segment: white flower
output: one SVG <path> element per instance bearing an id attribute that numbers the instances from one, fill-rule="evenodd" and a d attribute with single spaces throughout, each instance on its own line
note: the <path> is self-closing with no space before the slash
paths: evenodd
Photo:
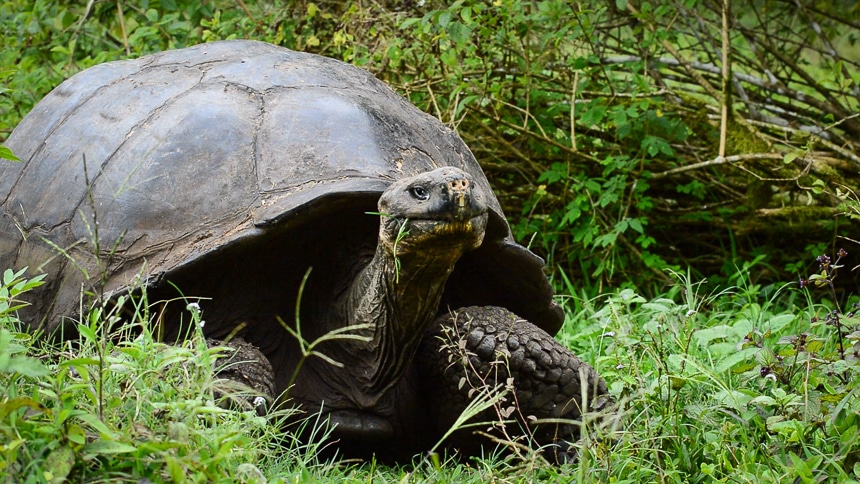
<path id="1" fill-rule="evenodd" d="M 258 396 L 254 398 L 253 402 L 253 406 L 256 408 L 264 405 L 266 402 L 265 398 L 261 396 Z"/>
<path id="2" fill-rule="evenodd" d="M 198 324 L 199 328 L 201 328 L 201 329 L 205 326 L 205 322 L 204 320 L 200 320 L 200 322 Z"/>
<path id="3" fill-rule="evenodd" d="M 614 337 L 616 333 L 613 331 L 609 331 L 602 334 L 602 337 Z"/>
<path id="4" fill-rule="evenodd" d="M 685 317 L 688 318 L 695 314 L 698 311 L 691 309 L 686 312 Z"/>
<path id="5" fill-rule="evenodd" d="M 198 312 L 200 311 L 200 307 L 198 303 L 196 302 L 192 302 L 187 304 L 187 310 L 191 311 Z"/>

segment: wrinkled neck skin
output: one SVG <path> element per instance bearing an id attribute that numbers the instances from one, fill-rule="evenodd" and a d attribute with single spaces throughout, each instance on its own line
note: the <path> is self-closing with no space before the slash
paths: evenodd
<path id="1" fill-rule="evenodd" d="M 431 248 L 399 256 L 400 264 L 398 269 L 392 248 L 380 242 L 372 261 L 362 269 L 345 295 L 343 320 L 352 325 L 366 324 L 370 328 L 354 332 L 370 338 L 368 342 L 346 341 L 342 348 L 349 357 L 345 361 L 356 361 L 361 363 L 343 368 L 351 381 L 342 383 L 352 387 L 350 397 L 359 407 L 372 408 L 398 382 L 410 365 L 422 337 L 435 317 L 446 282 L 456 262 L 462 254 L 462 250 L 442 250 Z"/>
<path id="2" fill-rule="evenodd" d="M 464 252 L 480 244 L 480 238 L 464 245 L 462 238 L 452 244 L 434 242 L 416 247 L 401 240 L 396 247 L 383 229 L 372 260 L 356 271 L 351 283 L 333 304 L 337 311 L 328 315 L 337 319 L 324 326 L 332 329 L 355 325 L 367 325 L 364 329 L 349 331 L 348 334 L 365 336 L 368 340 L 339 339 L 321 344 L 318 351 L 336 361 L 344 363 L 343 367 L 335 368 L 318 357 L 308 362 L 316 376 L 311 379 L 329 390 L 316 387 L 324 401 L 323 406 L 331 410 L 345 409 L 366 410 L 382 415 L 391 412 L 397 398 L 391 390 L 398 384 L 411 365 L 420 342 L 435 317 L 448 277 L 454 269 L 454 265 Z M 314 399 L 305 399 L 310 404 Z"/>

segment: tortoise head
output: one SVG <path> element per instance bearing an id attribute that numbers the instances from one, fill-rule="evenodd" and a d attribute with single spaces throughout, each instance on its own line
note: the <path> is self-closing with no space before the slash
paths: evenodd
<path id="1" fill-rule="evenodd" d="M 480 246 L 485 234 L 488 216 L 488 207 L 484 192 L 465 171 L 452 167 L 444 167 L 396 181 L 383 193 L 378 203 L 378 209 L 383 216 L 380 228 L 380 243 L 391 256 L 408 259 L 417 256 L 445 257 L 452 265 L 464 253 Z M 436 264 L 444 265 L 443 260 L 436 260 Z"/>

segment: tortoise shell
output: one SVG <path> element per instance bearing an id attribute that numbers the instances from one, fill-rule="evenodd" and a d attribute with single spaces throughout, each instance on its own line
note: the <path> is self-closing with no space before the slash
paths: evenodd
<path id="1" fill-rule="evenodd" d="M 447 165 L 466 170 L 488 195 L 493 192 L 474 157 L 458 135 L 434 118 L 422 112 L 366 71 L 338 61 L 258 42 L 241 40 L 217 42 L 94 66 L 68 79 L 42 100 L 15 129 L 5 144 L 25 163 L 0 163 L 0 266 L 46 271 L 50 281 L 35 293 L 23 315 L 28 322 L 53 330 L 80 312 L 81 290 L 118 295 L 141 280 L 152 289 L 207 279 L 217 280 L 195 289 L 214 299 L 228 299 L 235 313 L 259 311 L 269 300 L 288 299 L 276 309 L 289 312 L 297 285 L 310 263 L 324 264 L 344 247 L 375 244 L 378 216 L 365 214 L 392 181 Z M 539 257 L 514 241 L 497 199 L 489 195 L 490 219 L 484 244 L 460 260 L 449 282 L 440 312 L 453 306 L 490 305 L 506 307 L 554 335 L 564 321 Z"/>

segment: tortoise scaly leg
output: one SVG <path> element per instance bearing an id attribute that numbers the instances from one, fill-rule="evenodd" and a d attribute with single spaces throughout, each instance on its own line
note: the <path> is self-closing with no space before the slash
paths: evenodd
<path id="1" fill-rule="evenodd" d="M 210 338 L 205 341 L 210 347 L 217 346 L 228 348 L 226 352 L 219 354 L 215 365 L 216 377 L 230 383 L 222 388 L 216 387 L 216 398 L 226 397 L 225 403 L 235 407 L 240 410 L 254 410 L 260 415 L 264 415 L 271 406 L 275 400 L 275 380 L 272 366 L 264 354 L 255 346 L 240 337 L 236 337 L 227 342 Z"/>
<path id="2" fill-rule="evenodd" d="M 525 434 L 531 437 L 532 444 L 544 448 L 557 463 L 575 460 L 575 450 L 571 444 L 579 440 L 583 413 L 601 412 L 612 408 L 612 400 L 605 383 L 598 373 L 538 327 L 503 308 L 488 306 L 463 308 L 439 318 L 434 328 L 423 340 L 418 362 L 428 388 L 438 389 L 430 394 L 430 406 L 440 435 L 452 425 L 480 389 L 506 386 L 512 390 L 504 402 L 474 418 L 472 422 L 516 421 L 493 433 L 504 440 Z M 472 428 L 454 434 L 450 440 L 452 445 L 470 453 L 479 446 L 481 438 L 475 436 Z M 561 419 L 566 422 L 534 424 L 543 419 Z"/>

